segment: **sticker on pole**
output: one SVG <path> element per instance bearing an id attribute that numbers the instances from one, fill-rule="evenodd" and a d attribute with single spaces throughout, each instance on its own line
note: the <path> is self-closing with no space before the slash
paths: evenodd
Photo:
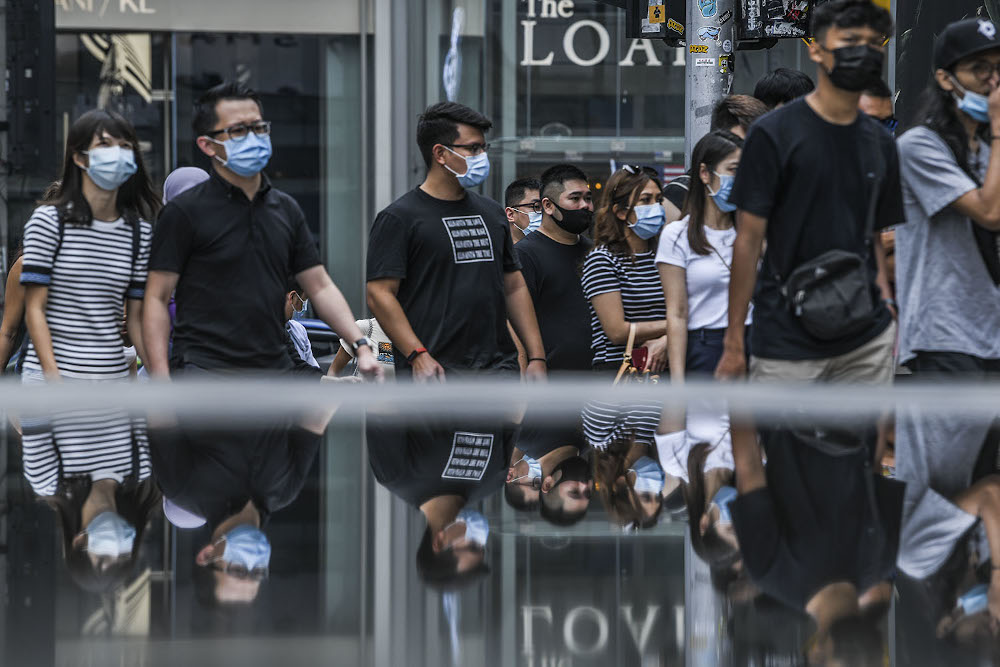
<path id="1" fill-rule="evenodd" d="M 730 10 L 727 10 L 720 16 L 719 21 L 719 25 L 722 26 L 726 24 L 732 17 L 734 13 Z"/>
<path id="2" fill-rule="evenodd" d="M 661 5 L 651 5 L 648 9 L 648 20 L 650 24 L 659 24 L 667 22 L 665 7 Z"/>
<path id="3" fill-rule="evenodd" d="M 696 53 L 708 53 L 710 48 L 706 45 L 692 44 L 689 47 L 689 53 L 695 54 Z"/>
<path id="4" fill-rule="evenodd" d="M 699 29 L 699 37 L 703 42 L 708 41 L 718 41 L 721 32 L 721 28 L 717 27 L 706 26 Z"/>
<path id="5" fill-rule="evenodd" d="M 735 60 L 733 55 L 724 55 L 719 58 L 719 63 L 720 73 L 725 74 L 733 73 L 735 69 Z"/>
<path id="6" fill-rule="evenodd" d="M 698 6 L 704 18 L 711 18 L 715 16 L 717 12 L 717 0 L 698 0 Z"/>
<path id="7" fill-rule="evenodd" d="M 699 57 L 695 59 L 695 67 L 716 67 L 716 59 L 709 57 Z"/>
<path id="8" fill-rule="evenodd" d="M 667 20 L 667 28 L 670 30 L 682 35 L 684 34 L 684 25 L 672 18 Z"/>

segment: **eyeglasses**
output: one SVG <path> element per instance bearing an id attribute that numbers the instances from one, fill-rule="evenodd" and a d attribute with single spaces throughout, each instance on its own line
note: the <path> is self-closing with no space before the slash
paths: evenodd
<path id="1" fill-rule="evenodd" d="M 446 145 L 450 148 L 463 148 L 469 151 L 473 156 L 488 152 L 491 146 L 489 143 L 475 143 L 471 144 L 454 144 Z"/>
<path id="2" fill-rule="evenodd" d="M 992 64 L 986 61 L 977 61 L 963 68 L 981 81 L 987 81 L 995 74 L 1000 75 L 1000 63 Z"/>
<path id="3" fill-rule="evenodd" d="M 542 203 L 540 199 L 529 202 L 524 202 L 513 205 L 509 207 L 514 210 L 522 213 L 526 212 L 519 209 L 522 207 L 530 208 L 531 212 L 538 213 L 542 212 Z"/>
<path id="4" fill-rule="evenodd" d="M 242 123 L 234 125 L 228 128 L 212 131 L 206 134 L 213 136 L 223 133 L 228 133 L 230 138 L 235 141 L 241 141 L 245 139 L 251 131 L 258 136 L 265 136 L 270 134 L 272 124 L 268 121 L 257 121 L 249 124 Z"/>

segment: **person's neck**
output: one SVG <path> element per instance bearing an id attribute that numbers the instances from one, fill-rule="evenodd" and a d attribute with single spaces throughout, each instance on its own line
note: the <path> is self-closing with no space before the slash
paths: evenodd
<path id="1" fill-rule="evenodd" d="M 833 85 L 829 78 L 820 73 L 818 87 L 805 97 L 806 103 L 826 122 L 837 125 L 850 125 L 855 122 L 859 114 L 858 105 L 861 93 L 842 90 Z"/>
<path id="2" fill-rule="evenodd" d="M 89 493 L 81 509 L 81 526 L 86 527 L 98 515 L 106 511 L 117 512 L 115 496 L 115 491 L 118 485 L 114 480 L 105 479 L 92 483 Z"/>
<path id="3" fill-rule="evenodd" d="M 100 188 L 87 178 L 83 178 L 82 192 L 90 208 L 93 218 L 99 221 L 113 222 L 119 219 L 120 215 L 117 205 L 117 198 L 118 190 L 108 191 Z"/>
<path id="4" fill-rule="evenodd" d="M 810 598 L 806 605 L 806 612 L 816 621 L 818 633 L 823 634 L 828 631 L 834 621 L 859 612 L 857 590 L 853 584 L 846 582 L 836 582 L 825 586 Z"/>
<path id="5" fill-rule="evenodd" d="M 428 526 L 433 534 L 442 530 L 454 521 L 459 511 L 463 508 L 467 501 L 464 497 L 456 495 L 445 495 L 435 497 L 423 503 L 419 509 L 424 515 Z"/>
<path id="6" fill-rule="evenodd" d="M 420 185 L 420 189 L 435 199 L 450 201 L 458 201 L 463 199 L 466 193 L 465 189 L 459 184 L 457 179 L 454 175 L 440 167 L 436 167 L 429 170 L 424 182 Z"/>
<path id="7" fill-rule="evenodd" d="M 262 175 L 258 173 L 250 177 L 244 177 L 239 175 L 222 165 L 216 162 L 213 166 L 217 174 L 225 181 L 243 191 L 249 201 L 253 201 L 256 195 L 259 191 L 262 183 Z"/>
<path id="8" fill-rule="evenodd" d="M 630 228 L 626 227 L 625 232 L 626 241 L 632 252 L 636 254 L 645 253 L 649 251 L 649 241 L 640 238 Z"/>
<path id="9" fill-rule="evenodd" d="M 963 112 L 959 111 L 957 115 L 968 137 L 970 149 L 976 152 L 979 148 L 979 141 L 978 134 L 981 124 Z"/>
<path id="10" fill-rule="evenodd" d="M 212 540 L 215 541 L 234 528 L 241 525 L 251 525 L 256 528 L 260 528 L 260 513 L 250 500 L 244 507 L 237 513 L 223 520 L 214 530 L 212 536 Z"/>
<path id="11" fill-rule="evenodd" d="M 568 245 L 576 245 L 579 241 L 579 235 L 570 233 L 560 227 L 556 221 L 548 215 L 543 213 L 543 216 L 540 231 L 547 237 L 561 244 Z"/>
<path id="12" fill-rule="evenodd" d="M 717 230 L 726 230 L 730 229 L 734 226 L 731 214 L 722 212 L 715 203 L 711 196 L 706 195 L 706 200 L 704 206 L 704 223 L 706 227 Z"/>
<path id="13" fill-rule="evenodd" d="M 559 447 L 541 457 L 539 461 L 542 467 L 542 471 L 543 477 L 550 475 L 560 463 L 578 454 L 578 448 L 569 444 L 565 446 Z"/>
<path id="14" fill-rule="evenodd" d="M 510 225 L 510 230 L 513 242 L 516 243 L 524 239 L 525 235 L 524 233 L 515 223 L 511 222 Z"/>

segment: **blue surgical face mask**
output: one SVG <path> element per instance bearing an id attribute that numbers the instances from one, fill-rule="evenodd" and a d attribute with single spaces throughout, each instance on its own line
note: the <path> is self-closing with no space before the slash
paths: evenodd
<path id="1" fill-rule="evenodd" d="M 988 98 L 986 96 L 966 90 L 953 75 L 952 79 L 955 85 L 964 95 L 960 100 L 954 92 L 951 94 L 956 101 L 958 109 L 981 124 L 990 122 Z"/>
<path id="2" fill-rule="evenodd" d="M 210 140 L 223 146 L 226 150 L 227 159 L 223 159 L 217 155 L 215 157 L 220 163 L 238 175 L 247 178 L 254 176 L 264 169 L 272 156 L 272 148 L 270 135 L 259 135 L 251 131 L 246 137 L 238 141 L 231 138 L 223 142 L 212 139 Z"/>
<path id="3" fill-rule="evenodd" d="M 103 190 L 112 191 L 117 189 L 136 173 L 137 167 L 133 150 L 119 146 L 98 147 L 85 152 L 89 160 L 87 173 L 93 183 Z"/>
<path id="4" fill-rule="evenodd" d="M 526 236 L 540 227 L 542 222 L 542 214 L 533 212 L 528 214 L 529 224 L 526 229 L 522 230 L 525 235 Z"/>
<path id="5" fill-rule="evenodd" d="M 720 180 L 720 186 L 718 192 L 712 193 L 710 186 L 708 190 L 719 210 L 725 213 L 729 213 L 736 210 L 737 206 L 729 202 L 735 180 L 735 176 L 719 174 L 717 172 L 713 172 Z"/>
<path id="6" fill-rule="evenodd" d="M 524 455 L 521 460 L 514 464 L 515 466 L 522 461 L 524 461 L 528 464 L 529 470 L 528 474 L 524 476 L 512 479 L 511 482 L 516 482 L 524 478 L 531 479 L 529 480 L 540 479 L 542 476 L 542 468 L 539 461 L 526 455 Z"/>
<path id="7" fill-rule="evenodd" d="M 987 610 L 988 606 L 988 587 L 985 583 L 975 586 L 958 598 L 957 606 L 961 608 L 966 616 L 977 614 Z"/>
<path id="8" fill-rule="evenodd" d="M 638 205 L 634 207 L 636 218 L 636 222 L 629 225 L 633 232 L 641 239 L 646 240 L 653 238 L 659 233 L 665 225 L 665 213 L 661 204 L 651 204 L 647 205 Z"/>
<path id="9" fill-rule="evenodd" d="M 309 299 L 304 299 L 296 293 L 297 297 L 300 301 L 302 305 L 301 310 L 293 308 L 292 318 L 296 320 L 304 319 L 308 308 Z"/>
<path id="10" fill-rule="evenodd" d="M 485 548 L 487 542 L 489 531 L 489 525 L 487 520 L 483 514 L 477 511 L 469 509 L 462 509 L 456 517 L 455 523 L 464 523 L 466 527 L 465 537 L 468 541 Z"/>
<path id="11" fill-rule="evenodd" d="M 468 168 L 464 174 L 459 174 L 446 165 L 445 168 L 456 176 L 460 185 L 464 188 L 470 188 L 479 186 L 485 181 L 489 174 L 490 170 L 490 164 L 488 154 L 484 152 L 474 156 L 463 156 L 450 148 L 446 147 L 446 149 L 465 160 Z"/>
<path id="12" fill-rule="evenodd" d="M 257 528 L 249 525 L 240 525 L 226 533 L 223 537 L 225 544 L 224 552 L 221 559 L 231 564 L 242 566 L 249 572 L 260 569 L 268 569 L 271 552 L 271 546 L 265 534 Z"/>
<path id="13" fill-rule="evenodd" d="M 117 514 L 108 510 L 95 516 L 86 528 L 87 538 L 87 552 L 99 556 L 107 556 L 115 558 L 131 553 L 133 548 L 136 533 L 135 528 Z"/>
<path id="14" fill-rule="evenodd" d="M 665 481 L 665 474 L 663 470 L 657 462 L 648 456 L 642 456 L 635 462 L 630 470 L 636 472 L 636 480 L 633 487 L 637 492 L 642 493 L 661 494 Z"/>
<path id="15" fill-rule="evenodd" d="M 723 486 L 717 492 L 713 498 L 712 503 L 719 508 L 719 524 L 731 524 L 732 522 L 730 507 L 731 502 L 738 496 L 738 492 L 736 488 L 731 486 Z"/>

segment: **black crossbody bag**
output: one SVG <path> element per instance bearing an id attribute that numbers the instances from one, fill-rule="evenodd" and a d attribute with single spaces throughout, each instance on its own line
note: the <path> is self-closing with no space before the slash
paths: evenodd
<path id="1" fill-rule="evenodd" d="M 865 248 L 863 254 L 840 250 L 830 250 L 794 268 L 783 282 L 780 274 L 775 274 L 782 295 L 793 314 L 810 335 L 821 340 L 835 340 L 859 333 L 871 326 L 878 313 L 878 304 L 873 297 L 868 264 L 872 249 L 872 239 L 878 202 L 886 169 L 878 134 L 873 131 L 870 146 L 874 146 L 875 170 L 867 175 L 867 180 L 872 183 L 864 231 Z"/>

